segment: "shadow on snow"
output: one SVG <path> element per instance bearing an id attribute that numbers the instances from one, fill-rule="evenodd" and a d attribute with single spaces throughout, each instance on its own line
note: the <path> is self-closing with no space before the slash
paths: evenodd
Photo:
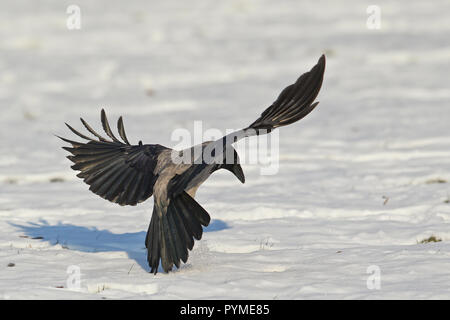
<path id="1" fill-rule="evenodd" d="M 100 230 L 95 227 L 88 227 L 59 223 L 55 225 L 50 225 L 46 220 L 41 220 L 37 223 L 32 222 L 25 225 L 10 223 L 10 225 L 18 229 L 30 238 L 38 238 L 35 240 L 46 241 L 54 245 L 59 244 L 67 249 L 85 252 L 100 252 L 123 251 L 127 253 L 129 258 L 135 260 L 145 271 L 150 271 L 147 261 L 147 252 L 145 246 L 146 231 L 118 234 L 105 230 Z M 204 228 L 204 232 L 215 232 L 230 228 L 227 223 L 221 220 L 212 220 L 209 226 Z M 164 271 L 160 266 L 158 272 Z"/>

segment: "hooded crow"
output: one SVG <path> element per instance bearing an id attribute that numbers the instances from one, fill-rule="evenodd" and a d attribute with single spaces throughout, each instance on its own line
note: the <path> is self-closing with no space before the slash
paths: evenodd
<path id="1" fill-rule="evenodd" d="M 171 271 L 174 265 L 179 269 L 181 260 L 185 264 L 194 245 L 194 239 L 201 240 L 204 226 L 208 226 L 210 219 L 209 213 L 194 200 L 196 190 L 212 173 L 220 169 L 231 171 L 241 182 L 245 183 L 245 177 L 239 161 L 239 157 L 232 144 L 241 138 L 267 133 L 276 128 L 292 124 L 309 114 L 318 104 L 315 100 L 321 87 L 325 68 L 325 56 L 322 55 L 315 66 L 309 71 L 300 76 L 297 81 L 283 90 L 273 104 L 264 111 L 259 118 L 246 128 L 232 133 L 216 141 L 208 141 L 183 151 L 176 151 L 158 144 L 143 144 L 140 140 L 137 145 L 131 145 L 125 133 L 122 117 L 118 119 L 117 127 L 120 140 L 112 132 L 104 110 L 101 110 L 101 120 L 103 128 L 108 138 L 103 137 L 95 131 L 81 118 L 82 124 L 93 137 L 86 136 L 67 124 L 68 128 L 75 134 L 88 142 L 78 142 L 59 137 L 72 146 L 62 148 L 71 153 L 67 158 L 74 163 L 71 168 L 80 172 L 76 175 L 91 187 L 88 189 L 105 199 L 123 206 L 128 205 L 133 206 L 146 200 L 153 195 L 154 199 L 153 211 L 145 241 L 148 263 L 152 273 L 156 274 L 160 263 L 165 272 Z"/>

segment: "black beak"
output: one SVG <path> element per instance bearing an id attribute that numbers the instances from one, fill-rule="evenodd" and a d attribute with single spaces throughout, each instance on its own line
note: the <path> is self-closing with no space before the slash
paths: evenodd
<path id="1" fill-rule="evenodd" d="M 234 164 L 233 166 L 232 164 L 232 169 L 230 170 L 242 183 L 245 183 L 245 177 L 242 168 L 240 164 Z"/>

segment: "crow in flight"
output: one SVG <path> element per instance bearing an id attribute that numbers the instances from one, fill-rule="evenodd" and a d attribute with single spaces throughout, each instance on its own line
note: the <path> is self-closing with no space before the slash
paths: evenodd
<path id="1" fill-rule="evenodd" d="M 147 259 L 152 273 L 157 273 L 160 262 L 164 271 L 169 272 L 175 266 L 179 268 L 180 260 L 186 263 L 188 256 L 188 249 L 192 250 L 195 239 L 201 239 L 203 231 L 202 226 L 209 226 L 210 215 L 194 199 L 197 188 L 215 171 L 221 169 L 230 170 L 243 184 L 245 180 L 243 171 L 239 163 L 239 158 L 232 144 L 243 137 L 267 133 L 276 128 L 291 124 L 303 118 L 317 106 L 318 102 L 314 102 L 321 88 L 325 67 L 325 56 L 322 55 L 315 66 L 309 71 L 300 76 L 297 81 L 283 90 L 273 104 L 264 111 L 258 119 L 249 126 L 226 136 L 216 141 L 209 141 L 182 151 L 176 151 L 158 144 L 145 144 L 131 145 L 125 133 L 122 117 L 118 119 L 118 133 L 122 141 L 113 134 L 104 111 L 101 111 L 101 120 L 103 128 L 109 139 L 103 137 L 95 131 L 81 118 L 82 124 L 95 138 L 84 135 L 66 123 L 68 128 L 87 143 L 77 142 L 59 137 L 73 147 L 62 147 L 72 154 L 67 157 L 74 163 L 71 168 L 80 172 L 76 175 L 90 186 L 90 190 L 105 199 L 120 205 L 136 205 L 154 195 L 153 213 L 146 237 Z"/>

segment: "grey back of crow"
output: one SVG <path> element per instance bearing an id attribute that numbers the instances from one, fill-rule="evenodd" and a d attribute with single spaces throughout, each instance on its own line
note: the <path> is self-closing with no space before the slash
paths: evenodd
<path id="1" fill-rule="evenodd" d="M 209 141 L 186 150 L 178 151 L 156 144 L 144 144 L 130 145 L 125 132 L 122 117 L 120 117 L 117 124 L 120 141 L 112 132 L 104 110 L 101 111 L 101 120 L 107 139 L 96 132 L 81 118 L 82 124 L 95 138 L 83 134 L 66 124 L 71 131 L 88 142 L 78 142 L 59 137 L 72 146 L 63 148 L 72 154 L 67 157 L 74 163 L 71 168 L 80 172 L 76 175 L 91 187 L 88 189 L 105 199 L 120 205 L 136 205 L 154 195 L 153 213 L 146 237 L 147 259 L 152 272 L 156 274 L 160 263 L 165 272 L 172 270 L 173 266 L 180 267 L 180 261 L 187 262 L 189 251 L 194 247 L 194 239 L 198 240 L 202 238 L 203 227 L 209 224 L 211 216 L 194 199 L 197 188 L 214 172 L 220 169 L 230 170 L 243 184 L 245 179 L 237 153 L 231 145 L 239 139 L 253 135 L 267 133 L 276 128 L 296 122 L 306 116 L 317 106 L 318 102 L 314 102 L 321 88 L 325 67 L 325 57 L 323 54 L 316 65 L 309 71 L 300 76 L 296 82 L 283 90 L 273 104 L 264 111 L 259 118 L 246 128 L 235 132 L 216 141 Z M 181 158 L 185 154 L 190 154 L 191 161 L 174 161 Z M 204 161 L 206 153 L 213 161 Z M 194 154 L 200 154 L 200 158 L 194 158 Z M 195 152 L 199 148 L 201 153 Z"/>

